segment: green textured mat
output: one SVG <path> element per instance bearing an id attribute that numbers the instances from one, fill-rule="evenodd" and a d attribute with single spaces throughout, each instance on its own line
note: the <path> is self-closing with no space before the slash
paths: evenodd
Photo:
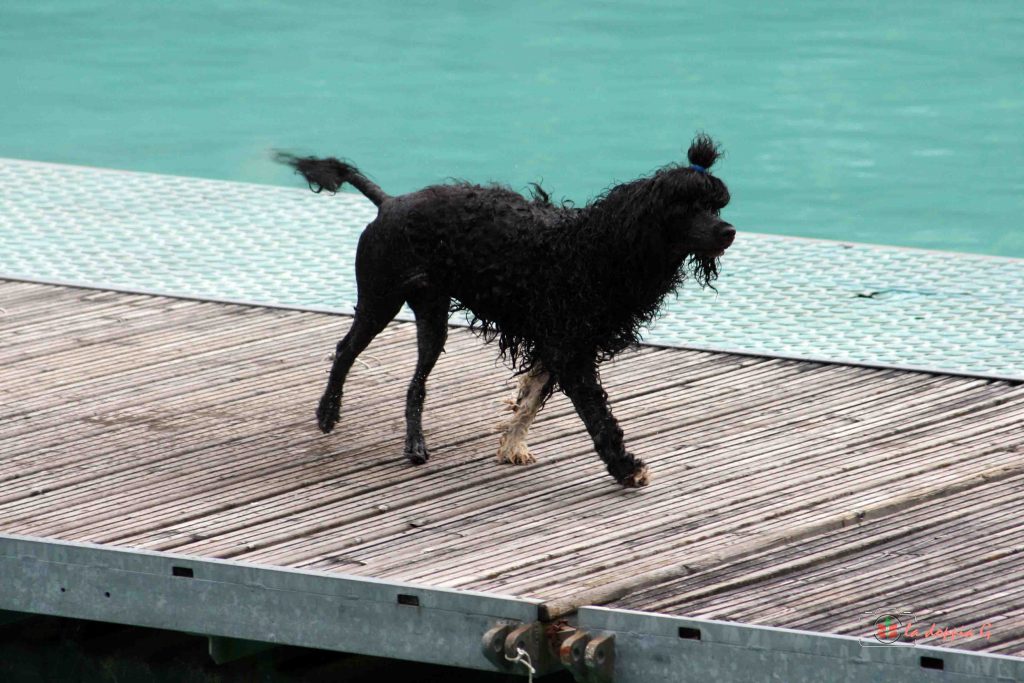
<path id="1" fill-rule="evenodd" d="M 286 188 L 0 159 L 0 277 L 69 283 L 197 297 L 350 311 L 354 300 L 353 254 L 358 235 L 376 209 L 359 195 L 313 195 L 304 188 Z M 687 285 L 649 332 L 646 340 L 657 344 L 926 369 L 1024 380 L 1024 260 L 748 234 L 741 231 L 725 258 L 717 293 Z"/>

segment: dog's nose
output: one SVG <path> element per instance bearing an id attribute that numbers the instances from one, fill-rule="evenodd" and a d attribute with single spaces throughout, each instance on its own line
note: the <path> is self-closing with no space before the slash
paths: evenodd
<path id="1" fill-rule="evenodd" d="M 720 229 L 719 234 L 723 244 L 723 249 L 729 247 L 735 239 L 736 231 L 734 227 L 728 224 L 724 224 Z"/>

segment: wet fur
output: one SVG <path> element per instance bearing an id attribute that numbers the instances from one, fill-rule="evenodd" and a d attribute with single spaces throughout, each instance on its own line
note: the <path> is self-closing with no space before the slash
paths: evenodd
<path id="1" fill-rule="evenodd" d="M 315 191 L 333 191 L 350 182 L 380 208 L 377 216 L 360 237 L 356 258 L 358 298 L 353 326 L 338 346 L 330 378 L 317 412 L 320 428 L 329 433 L 338 419 L 344 379 L 356 357 L 407 301 L 416 315 L 419 359 L 407 396 L 406 456 L 416 464 L 429 458 L 420 426 L 426 378 L 443 348 L 450 313 L 465 310 L 473 329 L 487 341 L 496 341 L 501 354 L 519 373 L 542 369 L 551 375 L 544 391 L 563 390 L 573 401 L 611 475 L 623 485 L 636 486 L 647 482 L 646 466 L 624 449 L 621 430 L 612 416 L 598 376 L 598 364 L 640 341 L 640 329 L 657 315 L 665 299 L 689 277 L 701 285 L 710 285 L 717 276 L 718 258 L 736 233 L 718 214 L 730 199 L 725 183 L 706 171 L 676 164 L 665 166 L 650 176 L 615 186 L 582 208 L 554 204 L 538 185 L 529 198 L 504 187 L 456 183 L 433 186 L 392 198 L 350 164 L 338 160 L 280 154 L 278 159 L 296 169 Z M 720 154 L 707 136 L 697 136 L 688 153 L 690 163 L 709 169 Z"/>
<path id="2" fill-rule="evenodd" d="M 528 372 L 521 375 L 516 398 L 507 402 L 509 410 L 513 413 L 511 418 L 499 425 L 498 429 L 502 434 L 499 444 L 498 462 L 519 465 L 535 463 L 535 457 L 530 453 L 526 440 L 529 429 L 537 414 L 550 394 L 550 375 L 538 365 Z"/>

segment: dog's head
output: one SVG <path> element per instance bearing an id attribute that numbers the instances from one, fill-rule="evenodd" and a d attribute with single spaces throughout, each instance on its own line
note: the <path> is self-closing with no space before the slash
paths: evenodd
<path id="1" fill-rule="evenodd" d="M 730 194 L 724 183 L 709 171 L 722 154 L 709 135 L 699 134 L 688 149 L 689 166 L 669 164 L 651 176 L 614 186 L 578 213 L 580 219 L 595 227 L 590 233 L 619 237 L 617 257 L 621 260 L 636 262 L 652 285 L 644 289 L 673 290 L 687 271 L 704 286 L 717 278 L 718 259 L 734 241 L 736 229 L 721 218 L 720 213 L 730 201 Z"/>
<path id="2" fill-rule="evenodd" d="M 689 166 L 673 165 L 663 168 L 652 178 L 654 195 L 659 199 L 660 228 L 674 260 L 684 259 L 693 275 L 704 285 L 717 278 L 717 261 L 735 240 L 736 229 L 720 217 L 720 213 L 730 201 L 730 195 L 725 183 L 709 172 L 722 153 L 709 136 L 700 133 L 693 141 L 688 151 Z"/>
<path id="3" fill-rule="evenodd" d="M 665 199 L 663 228 L 667 231 L 670 243 L 677 247 L 680 253 L 695 257 L 713 259 L 720 257 L 733 242 L 736 234 L 735 228 L 721 218 L 720 213 L 730 201 L 730 195 L 725 183 L 710 173 L 711 168 L 721 155 L 717 146 L 708 135 L 701 134 L 696 137 L 688 151 L 689 167 L 675 166 L 662 169 L 657 175 L 655 182 L 660 185 L 657 192 Z"/>

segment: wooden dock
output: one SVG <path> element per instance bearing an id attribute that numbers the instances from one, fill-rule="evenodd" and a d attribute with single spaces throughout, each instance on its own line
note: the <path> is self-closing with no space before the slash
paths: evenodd
<path id="1" fill-rule="evenodd" d="M 350 322 L 343 316 L 0 280 L 0 533 L 309 569 L 537 599 L 549 620 L 571 615 L 582 605 L 599 605 L 869 636 L 873 615 L 908 610 L 918 622 L 967 627 L 989 623 L 990 636 L 929 643 L 1024 656 L 1024 526 L 1020 518 L 1024 476 L 1024 385 L 1015 382 L 645 346 L 604 367 L 604 381 L 631 448 L 649 463 L 654 481 L 646 490 L 622 490 L 607 476 L 570 404 L 561 394 L 550 400 L 531 433 L 536 466 L 497 465 L 495 427 L 514 383 L 491 349 L 462 329 L 454 330 L 428 386 L 425 430 L 433 458 L 415 468 L 402 458 L 403 400 L 415 359 L 414 327 L 396 322 L 377 338 L 349 375 L 340 426 L 328 437 L 318 432 L 312 415 L 334 346 Z"/>

